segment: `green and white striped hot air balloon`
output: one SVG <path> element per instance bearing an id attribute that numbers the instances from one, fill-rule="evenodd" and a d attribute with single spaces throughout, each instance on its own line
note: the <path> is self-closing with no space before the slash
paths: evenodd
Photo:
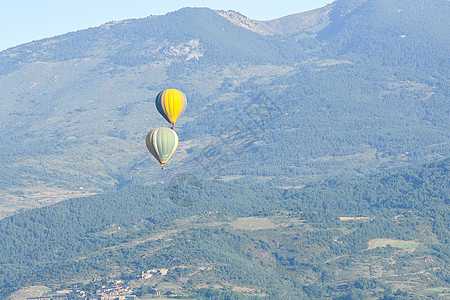
<path id="1" fill-rule="evenodd" d="M 164 164 L 167 162 L 177 149 L 179 141 L 177 133 L 173 130 L 168 128 L 160 127 L 149 132 L 146 137 L 146 145 L 151 154 L 161 163 L 163 170 L 164 168 Z"/>

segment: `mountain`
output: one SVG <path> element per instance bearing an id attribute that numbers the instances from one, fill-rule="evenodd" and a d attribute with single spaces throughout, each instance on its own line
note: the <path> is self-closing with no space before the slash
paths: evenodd
<path id="1" fill-rule="evenodd" d="M 270 295 L 280 288 L 295 297 L 345 296 L 351 291 L 354 299 L 363 294 L 394 297 L 388 287 L 402 288 L 387 279 L 400 277 L 390 259 L 407 265 L 410 253 L 414 258 L 403 282 L 421 282 L 408 290 L 415 295 L 433 293 L 433 283 L 443 293 L 447 274 L 437 266 L 448 264 L 445 229 L 448 193 L 445 174 L 450 150 L 450 123 L 448 71 L 448 1 L 338 0 L 320 9 L 267 21 L 251 20 L 236 12 L 215 11 L 205 8 L 186 8 L 166 15 L 115 22 L 21 45 L 0 52 L 0 220 L 4 244 L 2 255 L 2 296 L 29 284 L 63 284 L 54 280 L 57 270 L 69 270 L 67 282 L 83 281 L 91 275 L 104 279 L 114 273 L 108 262 L 130 277 L 146 268 L 162 267 L 173 257 L 180 257 L 177 247 L 182 244 L 202 255 L 188 274 L 210 271 L 214 280 L 188 289 L 181 261 L 171 283 L 177 281 L 177 288 L 200 298 L 220 292 L 230 295 L 240 289 L 253 289 L 248 297 Z M 188 98 L 187 109 L 175 127 L 181 142 L 164 172 L 145 147 L 145 136 L 154 127 L 169 126 L 154 108 L 154 99 L 160 90 L 173 87 L 184 91 Z M 406 246 L 404 253 L 390 248 L 354 253 L 365 249 L 370 241 Z M 252 227 L 252 217 L 271 233 L 235 232 L 242 222 Z M 371 274 L 373 280 L 381 269 L 386 278 L 361 282 L 342 279 L 353 274 Z M 383 260 L 376 270 L 367 269 L 376 261 L 366 253 Z M 156 259 L 149 254 L 164 248 L 172 257 L 159 252 Z M 209 242 L 192 248 L 192 242 L 199 238 Z M 237 284 L 247 273 L 253 274 L 243 286 Z M 300 268 L 307 270 L 298 281 L 293 280 Z M 210 289 L 216 282 L 222 284 L 221 292 Z M 120 259 L 108 259 L 109 255 L 131 262 L 129 269 Z M 133 250 L 127 242 L 146 246 Z M 272 289 L 257 292 L 270 281 Z M 140 233 L 149 238 L 144 241 L 135 240 Z M 325 219 L 313 211 L 326 210 Z M 424 279 L 421 271 L 432 274 L 431 279 Z M 309 231 L 303 236 L 296 236 L 304 227 Z M 398 175 L 405 167 L 411 175 Z M 430 268 L 425 270 L 422 261 L 430 262 Z M 36 274 L 46 274 L 40 283 Z M 357 236 L 347 234 L 361 228 Z M 155 238 L 161 234 L 168 239 Z"/>
<path id="2" fill-rule="evenodd" d="M 438 29 L 445 17 L 439 12 L 448 10 L 448 3 L 437 1 L 426 3 L 410 0 L 391 7 L 384 1 L 337 1 L 321 9 L 266 22 L 254 21 L 258 26 L 270 29 L 270 34 L 262 35 L 232 23 L 220 13 L 207 9 L 186 8 L 166 15 L 108 23 L 104 25 L 14 47 L 0 53 L 0 124 L 1 136 L 0 193 L 3 199 L 2 217 L 21 209 L 43 205 L 76 196 L 102 192 L 132 184 L 153 183 L 158 180 L 167 181 L 179 170 L 197 170 L 197 175 L 207 175 L 198 165 L 205 162 L 201 155 L 208 145 L 217 145 L 224 153 L 227 146 L 219 143 L 236 117 L 249 121 L 242 109 L 263 92 L 267 103 L 276 103 L 278 114 L 272 114 L 263 127 L 248 125 L 254 141 L 247 151 L 230 158 L 228 165 L 211 175 L 239 177 L 243 180 L 270 180 L 286 186 L 301 185 L 331 177 L 364 174 L 385 168 L 446 157 L 449 152 L 448 84 L 443 70 L 449 70 L 444 36 Z M 177 129 L 181 140 L 180 147 L 167 172 L 161 174 L 142 142 L 148 130 L 165 124 L 151 103 L 158 92 L 166 87 L 178 87 L 188 94 L 189 106 Z M 400 38 L 393 33 L 377 44 L 379 36 L 390 28 L 395 32 L 412 33 L 408 38 Z M 424 35 L 428 35 L 430 56 L 418 56 L 416 49 L 422 49 Z M 421 24 L 412 20 L 427 7 L 427 14 L 420 17 Z M 409 41 L 405 49 L 396 42 L 400 39 Z M 394 55 L 399 59 L 397 64 L 388 55 Z M 409 63 L 398 67 L 406 59 Z"/>

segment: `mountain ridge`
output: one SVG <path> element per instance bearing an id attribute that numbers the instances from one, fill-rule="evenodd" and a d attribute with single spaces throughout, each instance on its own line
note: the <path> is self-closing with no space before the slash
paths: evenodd
<path id="1" fill-rule="evenodd" d="M 294 34 L 320 24 L 325 23 L 329 20 L 328 15 L 333 6 L 332 4 L 324 7 L 304 12 L 292 14 L 282 17 L 267 21 L 255 20 L 250 19 L 238 12 L 232 11 L 217 11 L 218 14 L 228 19 L 234 24 L 263 35 L 271 35 L 276 34 L 285 35 Z"/>

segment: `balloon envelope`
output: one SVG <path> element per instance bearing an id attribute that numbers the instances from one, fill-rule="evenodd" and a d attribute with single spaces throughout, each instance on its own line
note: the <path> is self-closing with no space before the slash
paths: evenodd
<path id="1" fill-rule="evenodd" d="M 184 111 L 187 103 L 187 99 L 184 93 L 178 90 L 174 89 L 166 89 L 158 94 L 155 101 L 156 107 L 159 112 L 170 124 L 174 125 L 178 118 Z"/>
<path id="2" fill-rule="evenodd" d="M 167 128 L 161 127 L 153 130 L 148 133 L 146 137 L 146 145 L 151 154 L 163 165 L 167 162 L 176 150 L 178 146 L 179 141 L 178 136 L 174 130 Z"/>

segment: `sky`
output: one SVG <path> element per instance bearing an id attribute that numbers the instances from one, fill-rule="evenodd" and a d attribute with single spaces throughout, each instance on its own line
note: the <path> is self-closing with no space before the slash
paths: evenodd
<path id="1" fill-rule="evenodd" d="M 252 19 L 261 20 L 269 20 L 295 13 L 306 11 L 325 6 L 334 0 L 224 0 L 175 0 L 171 1 L 136 0 L 11 0 L 3 0 L 0 9 L 0 51 L 25 43 L 74 31 L 98 26 L 110 21 L 116 21 L 134 18 L 142 18 L 151 15 L 161 15 L 186 7 L 208 7 L 213 9 L 234 10 Z"/>

